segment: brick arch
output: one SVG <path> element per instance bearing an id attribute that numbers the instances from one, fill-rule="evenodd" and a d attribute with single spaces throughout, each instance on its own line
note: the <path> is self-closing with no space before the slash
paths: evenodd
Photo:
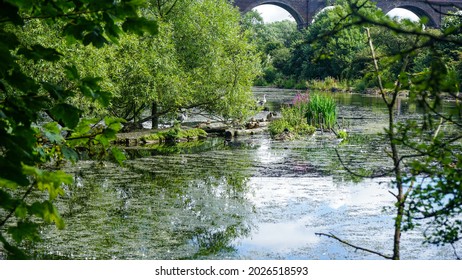
<path id="1" fill-rule="evenodd" d="M 395 8 L 403 8 L 411 11 L 420 17 L 426 16 L 429 20 L 428 26 L 438 27 L 440 26 L 443 14 L 455 9 L 457 6 L 460 10 L 462 6 L 462 0 L 375 0 L 377 6 L 383 10 L 386 13 Z M 256 7 L 265 4 L 270 4 L 278 6 L 288 11 L 294 18 L 300 27 L 304 27 L 311 23 L 317 12 L 331 3 L 329 0 L 234 0 L 230 0 L 243 12 L 247 12 Z"/>
<path id="2" fill-rule="evenodd" d="M 238 6 L 243 13 L 250 11 L 252 9 L 261 5 L 269 4 L 281 7 L 282 8 L 292 15 L 292 16 L 300 27 L 307 26 L 306 14 L 306 10 L 303 4 L 306 1 L 284 0 L 237 0 L 233 2 Z"/>
<path id="3" fill-rule="evenodd" d="M 400 8 L 405 9 L 412 12 L 420 18 L 425 18 L 429 19 L 427 25 L 433 27 L 439 27 L 442 19 L 442 14 L 437 11 L 440 11 L 444 13 L 448 11 L 447 7 L 443 9 L 443 6 L 435 6 L 434 10 L 428 3 L 416 1 L 397 1 L 391 2 L 379 1 L 377 5 L 385 13 L 389 12 L 395 8 Z"/>
<path id="4" fill-rule="evenodd" d="M 435 18 L 430 15 L 424 10 L 418 7 L 412 6 L 402 5 L 404 6 L 400 6 L 397 8 L 402 8 L 408 10 L 412 12 L 420 18 L 427 18 L 428 20 L 428 25 L 431 26 L 435 26 L 440 25 L 436 23 L 438 22 L 439 23 L 440 22 L 440 18 Z"/>

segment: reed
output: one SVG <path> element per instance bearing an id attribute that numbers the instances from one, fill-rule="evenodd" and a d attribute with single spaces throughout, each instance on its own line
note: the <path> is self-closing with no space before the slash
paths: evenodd
<path id="1" fill-rule="evenodd" d="M 332 129 L 336 123 L 337 116 L 336 103 L 331 97 L 315 94 L 310 97 L 310 100 L 307 105 L 306 112 L 306 116 L 308 124 L 323 129 Z"/>

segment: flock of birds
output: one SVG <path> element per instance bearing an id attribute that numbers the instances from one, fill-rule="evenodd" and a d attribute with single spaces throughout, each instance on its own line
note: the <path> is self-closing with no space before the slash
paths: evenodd
<path id="1" fill-rule="evenodd" d="M 178 115 L 176 119 L 179 123 L 181 123 L 185 122 L 188 118 L 187 112 L 182 110 L 181 110 Z M 262 99 L 258 100 L 257 101 L 257 106 L 262 107 L 264 107 L 267 101 L 266 98 L 266 94 L 264 94 Z"/>

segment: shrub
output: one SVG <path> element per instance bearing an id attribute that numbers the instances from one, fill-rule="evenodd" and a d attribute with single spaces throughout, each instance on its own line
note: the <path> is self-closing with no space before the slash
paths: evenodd
<path id="1" fill-rule="evenodd" d="M 273 136 L 283 133 L 285 129 L 290 129 L 291 126 L 289 125 L 288 121 L 283 118 L 275 120 L 269 124 L 269 131 L 272 137 Z"/>
<path id="2" fill-rule="evenodd" d="M 335 78 L 331 77 L 327 77 L 323 80 L 315 79 L 307 81 L 306 83 L 306 87 L 314 90 L 323 91 L 333 91 L 334 89 L 339 90 L 349 90 L 348 80 L 336 80 Z"/>
<path id="3" fill-rule="evenodd" d="M 315 129 L 314 127 L 309 125 L 305 116 L 309 100 L 309 95 L 297 94 L 293 101 L 293 107 L 283 107 L 281 110 L 282 118 L 274 121 L 269 125 L 269 129 L 270 133 L 273 137 L 284 132 L 286 130 L 299 135 L 310 135 L 314 133 Z"/>

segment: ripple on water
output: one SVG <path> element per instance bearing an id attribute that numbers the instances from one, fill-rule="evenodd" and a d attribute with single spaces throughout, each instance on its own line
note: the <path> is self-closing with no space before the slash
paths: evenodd
<path id="1" fill-rule="evenodd" d="M 290 142 L 272 141 L 268 134 L 237 138 L 231 147 L 224 146 L 222 142 L 211 140 L 203 151 L 165 155 L 152 155 L 128 160 L 123 167 L 110 163 L 102 165 L 84 161 L 69 169 L 77 178 L 76 185 L 67 187 L 67 195 L 57 203 L 67 225 L 65 231 L 58 231 L 53 227 L 44 228 L 44 242 L 33 248 L 39 258 L 58 257 L 80 259 L 375 259 L 379 257 L 351 249 L 329 238 L 316 236 L 316 232 L 333 233 L 355 244 L 387 253 L 391 251 L 393 231 L 393 213 L 383 207 L 393 205 L 393 198 L 388 192 L 391 178 L 355 180 L 341 167 L 335 152 L 336 148 L 351 168 L 378 169 L 388 165 L 380 138 L 372 134 L 382 129 L 383 110 L 375 105 L 373 98 L 368 97 L 367 106 L 359 105 L 357 97 L 344 97 L 352 99 L 352 106 L 340 106 L 340 113 L 349 123 L 351 133 L 349 142 L 341 143 L 329 134 L 321 134 Z M 452 248 L 423 246 L 421 231 L 403 233 L 402 256 L 407 259 L 453 259 Z M 293 98 L 294 91 L 268 92 L 268 103 L 272 108 Z"/>

